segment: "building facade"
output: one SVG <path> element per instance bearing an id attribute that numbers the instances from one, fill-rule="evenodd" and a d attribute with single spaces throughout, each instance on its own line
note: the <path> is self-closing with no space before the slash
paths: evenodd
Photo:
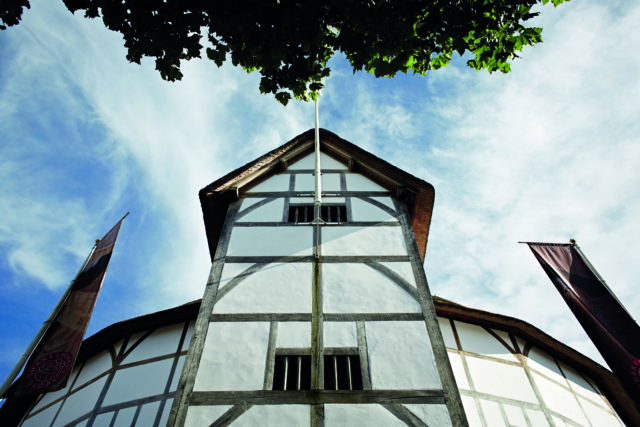
<path id="1" fill-rule="evenodd" d="M 273 425 L 550 426 L 612 426 L 640 424 L 640 416 L 611 373 L 533 327 L 516 319 L 472 309 L 431 296 L 423 267 L 434 196 L 433 187 L 327 131 L 321 131 L 323 205 L 317 216 L 313 206 L 314 176 L 313 134 L 311 130 L 205 187 L 200 194 L 212 265 L 201 301 L 116 324 L 86 340 L 67 387 L 32 400 L 8 401 L 0 411 L 22 426 L 174 426 Z"/>

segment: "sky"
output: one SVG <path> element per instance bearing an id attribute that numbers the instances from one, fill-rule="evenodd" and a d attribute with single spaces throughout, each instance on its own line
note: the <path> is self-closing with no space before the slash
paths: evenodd
<path id="1" fill-rule="evenodd" d="M 604 363 L 526 246 L 517 241 L 567 242 L 573 237 L 635 319 L 640 318 L 640 295 L 636 290 L 636 270 L 640 262 L 640 57 L 639 51 L 640 2 L 583 0 L 542 8 L 535 24 L 543 27 L 543 44 L 525 49 L 508 74 L 490 74 L 469 69 L 462 58 L 429 75 L 378 79 L 364 73 L 353 74 L 346 60 L 338 54 L 330 63 L 332 71 L 320 100 L 320 125 L 435 186 L 436 197 L 425 265 L 432 294 L 469 306 L 523 319 L 599 362 Z M 291 102 L 286 108 L 258 90 L 259 77 L 228 65 L 219 68 L 205 59 L 183 64 L 184 80 L 176 83 L 163 82 L 150 59 L 140 65 L 127 63 L 121 36 L 104 28 L 103 22 L 72 15 L 60 1 L 33 0 L 20 25 L 0 32 L 0 317 L 0 377 L 5 378 L 76 273 L 94 242 L 127 212 L 87 337 L 115 322 L 202 298 L 210 264 L 198 194 L 200 188 L 314 126 L 313 103 Z"/>

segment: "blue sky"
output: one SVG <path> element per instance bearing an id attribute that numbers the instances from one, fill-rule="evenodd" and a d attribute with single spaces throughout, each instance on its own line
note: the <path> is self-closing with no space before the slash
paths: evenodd
<path id="1" fill-rule="evenodd" d="M 401 76 L 394 79 L 376 79 L 363 73 L 353 74 L 343 58 L 336 57 L 320 103 L 320 125 L 434 185 L 436 201 L 425 266 L 433 293 L 466 305 L 522 318 L 591 357 L 601 360 L 526 247 L 515 243 L 520 240 L 565 242 L 573 236 L 635 318 L 640 318 L 640 297 L 635 290 L 640 254 L 640 63 L 639 2 L 581 0 L 557 7 L 545 6 L 536 22 L 544 28 L 544 44 L 526 50 L 508 75 L 479 73 L 465 67 L 463 60 L 425 77 Z M 115 322 L 200 298 L 210 265 L 197 191 L 208 183 L 314 126 L 312 104 L 293 102 L 285 108 L 258 92 L 259 75 L 199 60 L 185 64 L 183 82 L 163 82 L 150 60 L 140 66 L 127 63 L 120 35 L 106 30 L 101 22 L 71 15 L 60 1 L 33 1 L 21 24 L 0 33 L 0 317 L 4 327 L 0 330 L 0 377 L 4 378 L 59 298 L 92 246 L 125 212 L 132 211 L 123 226 L 89 330 L 90 335 Z"/>

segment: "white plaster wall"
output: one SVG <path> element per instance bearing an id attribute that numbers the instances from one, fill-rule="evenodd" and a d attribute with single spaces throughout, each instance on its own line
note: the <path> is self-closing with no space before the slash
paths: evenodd
<path id="1" fill-rule="evenodd" d="M 585 399 L 580 399 L 580 402 L 588 419 L 589 419 L 593 426 L 604 427 L 608 427 L 613 426 L 617 427 L 623 425 L 618 418 L 609 412 Z"/>
<path id="2" fill-rule="evenodd" d="M 527 363 L 529 367 L 556 381 L 566 385 L 565 379 L 554 359 L 550 356 L 534 347 L 529 351 L 528 356 Z"/>
<path id="3" fill-rule="evenodd" d="M 338 227 L 322 227 L 322 255 L 407 255 L 407 251 L 401 227 L 392 226 L 388 227 L 365 227 L 342 226 Z"/>
<path id="4" fill-rule="evenodd" d="M 454 375 L 458 388 L 460 389 L 471 390 L 461 357 L 458 353 L 448 352 L 449 359 Z"/>
<path id="5" fill-rule="evenodd" d="M 346 175 L 347 189 L 350 191 L 387 191 L 387 190 L 361 175 L 356 173 L 348 173 Z"/>
<path id="6" fill-rule="evenodd" d="M 143 405 L 139 414 L 136 424 L 136 426 L 152 426 L 155 420 L 160 404 L 160 402 L 154 402 Z"/>
<path id="7" fill-rule="evenodd" d="M 323 336 L 324 347 L 357 347 L 357 334 L 355 322 L 325 322 L 323 324 L 323 328 L 324 338 Z"/>
<path id="8" fill-rule="evenodd" d="M 119 411 L 114 424 L 114 427 L 130 427 L 136 412 L 137 407 L 133 407 L 125 408 Z"/>
<path id="9" fill-rule="evenodd" d="M 60 402 L 48 408 L 41 412 L 25 420 L 21 427 L 36 427 L 49 426 L 52 420 L 60 406 Z"/>
<path id="10" fill-rule="evenodd" d="M 500 362 L 482 359 L 467 355 L 466 359 L 476 390 L 485 393 L 507 398 L 510 398 L 532 403 L 537 403 L 536 397 L 524 370 L 521 366 L 508 365 Z"/>
<path id="11" fill-rule="evenodd" d="M 542 411 L 535 410 L 527 408 L 526 411 L 527 415 L 533 426 L 548 427 L 549 423 L 547 419 Z M 558 427 L 560 426 L 555 426 Z"/>
<path id="12" fill-rule="evenodd" d="M 412 267 L 410 262 L 381 262 L 381 264 L 388 268 L 397 274 L 407 282 L 417 289 Z"/>
<path id="13" fill-rule="evenodd" d="M 397 217 L 401 214 L 392 215 L 379 207 L 366 201 L 352 196 L 351 203 L 353 216 L 352 221 L 374 221 L 378 222 L 391 221 L 397 221 Z"/>
<path id="14" fill-rule="evenodd" d="M 420 419 L 428 426 L 447 427 L 452 425 L 447 408 L 445 404 L 408 404 L 404 406 Z"/>
<path id="15" fill-rule="evenodd" d="M 445 318 L 437 317 L 438 321 L 443 338 L 446 348 L 454 349 L 457 350 L 457 345 L 453 333 L 449 319 Z"/>
<path id="16" fill-rule="evenodd" d="M 355 405 L 345 404 L 327 404 L 324 411 L 325 419 L 325 426 L 330 427 L 338 426 L 342 427 L 365 426 L 370 427 L 379 426 L 383 427 L 400 426 L 406 427 L 406 424 L 397 418 L 383 407 L 377 404 L 359 404 Z"/>
<path id="17" fill-rule="evenodd" d="M 104 377 L 67 397 L 65 402 L 55 422 L 54 426 L 63 426 L 84 414 L 90 412 L 93 408 L 99 396 L 106 381 L 106 377 Z"/>
<path id="18" fill-rule="evenodd" d="M 289 174 L 276 174 L 246 191 L 248 193 L 264 192 L 268 192 L 287 191 L 289 187 Z"/>
<path id="19" fill-rule="evenodd" d="M 388 321 L 386 322 L 366 322 L 365 326 L 372 380 L 372 389 L 416 389 L 441 388 L 440 382 L 425 325 L 420 321 Z"/>
<path id="20" fill-rule="evenodd" d="M 307 405 L 257 405 L 252 407 L 231 424 L 235 427 L 273 426 L 308 426 L 310 423 L 310 407 Z"/>
<path id="21" fill-rule="evenodd" d="M 311 226 L 302 227 L 298 226 L 290 227 L 235 227 L 232 232 L 227 253 L 227 256 L 307 256 L 312 254 L 312 246 L 313 242 L 312 235 L 313 230 Z"/>
<path id="22" fill-rule="evenodd" d="M 546 404 L 550 409 L 559 413 L 581 424 L 586 425 L 587 421 L 584 414 L 579 405 L 574 395 L 567 389 L 554 382 L 549 380 L 534 372 L 532 376 Z"/>
<path id="23" fill-rule="evenodd" d="M 292 164 L 288 166 L 288 169 L 296 170 L 307 169 L 315 169 L 315 154 L 310 154 Z M 321 159 L 321 169 L 338 169 L 348 171 L 347 167 L 341 163 L 327 155 L 321 152 L 320 161 Z"/>
<path id="24" fill-rule="evenodd" d="M 227 294 L 217 301 L 214 307 L 213 313 L 256 313 L 267 312 L 290 313 L 311 312 L 311 290 L 312 268 L 311 263 L 286 263 L 284 264 L 269 264 L 253 274 L 249 275 Z"/>
<path id="25" fill-rule="evenodd" d="M 237 277 L 243 274 L 243 272 L 254 264 L 248 263 L 225 263 L 223 267 L 219 284 L 219 290 L 223 289 L 231 281 Z"/>
<path id="26" fill-rule="evenodd" d="M 499 404 L 497 402 L 481 399 L 479 401 L 485 420 L 489 426 L 496 427 L 506 427 L 504 419 L 501 412 Z"/>
<path id="27" fill-rule="evenodd" d="M 471 352 L 494 357 L 517 362 L 519 361 L 506 347 L 481 327 L 476 325 L 455 321 L 455 325 L 460 341 L 463 350 Z"/>
<path id="28" fill-rule="evenodd" d="M 186 355 L 179 357 L 178 362 L 176 366 L 176 369 L 173 376 L 170 387 L 169 391 L 174 391 L 178 388 L 177 387 L 182 370 L 186 359 Z"/>
<path id="29" fill-rule="evenodd" d="M 323 297 L 323 310 L 328 313 L 334 313 L 421 312 L 421 307 L 415 299 L 393 281 L 386 276 L 374 269 L 363 264 L 349 263 L 324 263 L 322 267 Z"/>
<path id="30" fill-rule="evenodd" d="M 155 357 L 177 352 L 180 338 L 185 324 L 180 323 L 161 328 L 155 331 L 141 342 L 124 360 L 123 364 L 131 363 Z M 133 343 L 129 343 L 130 347 Z"/>
<path id="31" fill-rule="evenodd" d="M 472 397 L 464 395 L 461 395 L 461 398 L 469 426 L 470 427 L 483 427 L 482 424 L 477 407 Z"/>
<path id="32" fill-rule="evenodd" d="M 86 361 L 73 388 L 76 389 L 87 382 L 104 373 L 112 367 L 112 361 L 110 353 L 106 351 L 103 351 Z"/>
<path id="33" fill-rule="evenodd" d="M 93 427 L 109 427 L 109 426 L 114 415 L 114 412 L 111 412 L 107 413 L 99 414 L 96 418 L 93 424 Z"/>
<path id="34" fill-rule="evenodd" d="M 508 422 L 510 426 L 519 427 L 528 427 L 525 416 L 523 412 L 524 408 L 512 405 L 504 404 L 503 406 Z M 544 415 L 540 411 L 538 411 L 540 416 L 541 414 L 544 419 Z M 538 425 L 537 423 L 533 425 Z"/>
<path id="35" fill-rule="evenodd" d="M 322 173 L 321 178 L 321 186 L 322 192 L 333 192 L 340 191 L 341 188 L 340 183 L 340 173 Z M 295 174 L 295 191 L 302 192 L 315 192 L 315 178 L 313 174 L 309 173 L 310 174 Z"/>
<path id="36" fill-rule="evenodd" d="M 139 365 L 129 368 L 118 370 L 115 375 L 104 400 L 104 405 L 109 405 L 164 393 L 167 383 L 171 367 L 173 363 L 173 358 Z"/>
<path id="37" fill-rule="evenodd" d="M 284 205 L 284 199 L 280 198 L 276 198 L 257 208 L 241 216 L 242 212 L 240 210 L 238 221 L 243 222 L 278 222 L 282 221 Z"/>
<path id="38" fill-rule="evenodd" d="M 311 322 L 278 322 L 278 326 L 276 342 L 276 347 L 279 348 L 285 347 L 296 348 L 311 348 Z"/>
<path id="39" fill-rule="evenodd" d="M 198 391 L 217 390 L 261 390 L 263 385 L 266 355 L 269 333 L 269 322 L 215 322 L 210 324 L 206 339 L 200 364 L 196 377 L 194 390 Z"/>
<path id="40" fill-rule="evenodd" d="M 185 427 L 196 427 L 209 426 L 218 418 L 233 406 L 227 405 L 221 405 L 219 406 L 189 406 L 185 421 Z"/>
<path id="41" fill-rule="evenodd" d="M 581 396 L 595 403 L 606 406 L 607 404 L 600 393 L 600 392 L 595 389 L 576 371 L 572 368 L 560 362 L 560 366 L 567 379 L 571 384 L 572 389 Z"/>

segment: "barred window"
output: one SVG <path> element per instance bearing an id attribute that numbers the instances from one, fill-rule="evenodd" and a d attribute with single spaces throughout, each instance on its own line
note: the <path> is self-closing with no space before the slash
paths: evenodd
<path id="1" fill-rule="evenodd" d="M 288 222 L 297 223 L 304 223 L 313 221 L 315 218 L 315 205 L 289 205 Z M 347 214 L 346 205 L 321 205 L 320 216 L 323 222 L 332 223 L 347 222 Z"/>
<path id="2" fill-rule="evenodd" d="M 345 349 L 337 354 L 324 354 L 324 390 L 363 390 L 362 376 L 359 356 L 357 354 L 357 349 Z M 273 381 L 273 390 L 311 390 L 311 356 L 307 352 L 301 351 L 308 354 L 276 354 L 275 359 Z"/>

